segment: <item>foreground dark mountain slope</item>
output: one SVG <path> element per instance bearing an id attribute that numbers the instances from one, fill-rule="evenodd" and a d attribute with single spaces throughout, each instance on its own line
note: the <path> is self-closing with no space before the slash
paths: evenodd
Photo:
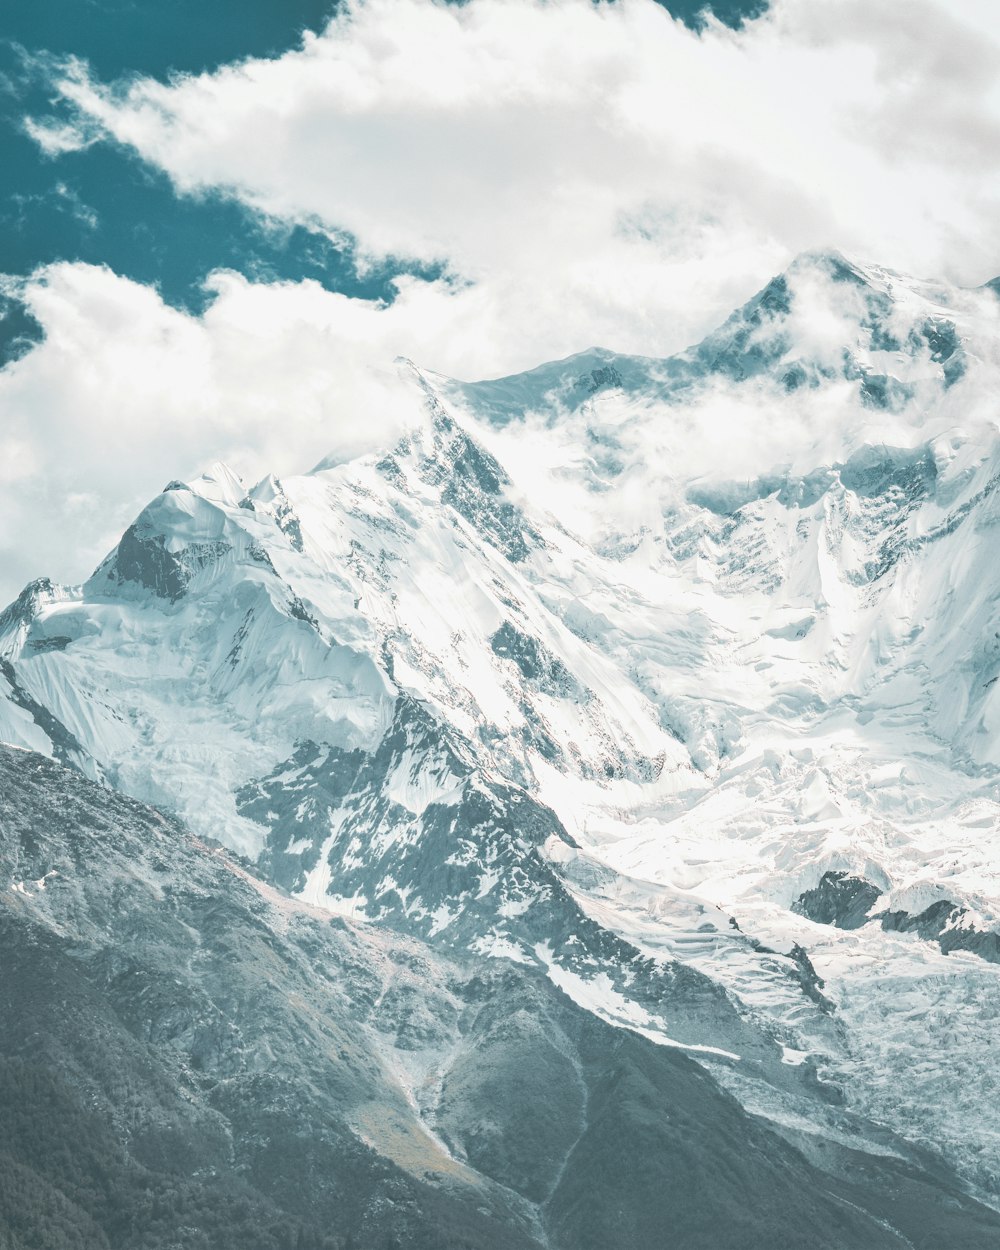
<path id="1" fill-rule="evenodd" d="M 413 940 L 328 916 L 279 893 L 151 810 L 41 756 L 2 747 L 0 754 L 0 1123 L 0 1245 L 6 1250 L 86 1250 L 356 1248 L 619 1250 L 827 1247 L 836 1250 L 948 1245 L 987 1249 L 1000 1241 L 1000 1218 L 912 1156 L 863 1154 L 826 1146 L 813 1161 L 746 1112 L 686 1055 L 605 1023 L 573 1004 L 536 971 L 497 959 L 473 970 Z"/>

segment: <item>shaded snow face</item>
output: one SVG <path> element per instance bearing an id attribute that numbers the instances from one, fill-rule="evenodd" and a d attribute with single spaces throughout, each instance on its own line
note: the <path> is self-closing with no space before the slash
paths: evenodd
<path id="1" fill-rule="evenodd" d="M 935 1039 L 929 1077 L 903 1109 L 888 1097 L 891 1079 L 928 1040 L 907 1002 L 924 1002 L 932 984 L 956 1010 L 994 1012 L 1000 869 L 996 846 L 1000 646 L 993 542 L 1000 450 L 993 406 L 1000 370 L 995 293 L 957 291 L 826 256 L 804 257 L 697 346 L 663 361 L 592 351 L 515 377 L 467 385 L 402 366 L 412 408 L 405 436 L 376 456 L 324 461 L 309 474 L 248 484 L 222 465 L 155 498 L 81 590 L 35 584 L 0 619 L 0 733 L 179 814 L 193 827 L 254 858 L 273 881 L 318 907 L 403 928 L 439 945 L 535 965 L 590 1011 L 718 1066 L 740 1100 L 785 1126 L 820 1123 L 837 1098 L 955 1156 L 987 1190 L 1000 1165 L 969 1040 L 969 1113 L 962 1126 L 933 1093 L 949 1059 Z M 900 995 L 865 997 L 870 967 L 899 978 Z M 876 1013 L 890 1012 L 900 1048 L 885 1052 Z"/>

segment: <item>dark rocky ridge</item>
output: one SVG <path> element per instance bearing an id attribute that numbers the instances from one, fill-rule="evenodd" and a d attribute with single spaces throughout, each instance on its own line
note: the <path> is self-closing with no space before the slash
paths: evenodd
<path id="1" fill-rule="evenodd" d="M 374 927 L 357 928 L 287 900 L 152 811 L 31 753 L 0 748 L 0 923 L 5 957 L 0 968 L 0 1086 L 5 1132 L 0 1158 L 0 1224 L 6 1250 L 210 1248 L 216 1250 L 538 1249 L 798 1247 L 805 1237 L 820 1250 L 887 1250 L 920 1235 L 924 1244 L 990 1248 L 1000 1239 L 1000 1216 L 970 1201 L 946 1176 L 931 1176 L 918 1162 L 859 1156 L 826 1172 L 751 1117 L 688 1057 L 607 1025 L 576 1007 L 535 972 L 499 960 L 476 969 Z M 405 1056 L 437 1063 L 436 1078 L 417 1086 L 415 1106 L 392 1073 Z"/>
<path id="2" fill-rule="evenodd" d="M 816 887 L 803 893 L 792 906 L 793 911 L 819 923 L 830 924 L 842 929 L 856 929 L 868 922 L 868 914 L 881 894 L 879 889 L 862 878 L 832 871 L 825 873 Z"/>
<path id="3" fill-rule="evenodd" d="M 697 1044 L 706 1039 L 758 1064 L 780 1083 L 797 1083 L 804 1073 L 781 1064 L 779 1047 L 744 1019 L 719 984 L 680 962 L 653 960 L 585 915 L 542 848 L 549 838 L 573 844 L 553 812 L 523 790 L 484 775 L 472 765 L 461 744 L 417 700 L 399 698 L 393 724 L 373 754 L 306 743 L 271 775 L 244 787 L 237 796 L 240 813 L 271 828 L 260 865 L 266 876 L 291 892 L 302 891 L 309 873 L 324 863 L 339 897 L 360 900 L 361 914 L 454 953 L 489 948 L 496 940 L 535 963 L 537 946 L 545 946 L 555 964 L 587 979 L 604 974 L 615 988 L 655 1016 L 668 1018 L 671 1038 Z M 392 797 L 392 781 L 410 758 L 419 758 L 425 771 L 433 764 L 455 778 L 455 792 L 415 813 Z"/>
<path id="4" fill-rule="evenodd" d="M 878 923 L 886 931 L 915 934 L 924 940 L 935 942 L 945 954 L 966 950 L 992 963 L 1000 963 L 1000 934 L 989 930 L 978 929 L 967 922 L 968 910 L 947 899 L 940 900 L 918 913 L 912 914 L 904 910 L 880 911 L 873 916 L 869 915 L 883 892 L 863 878 L 837 872 L 826 872 L 816 887 L 803 893 L 792 905 L 792 910 L 818 923 L 830 924 L 842 929 L 856 929 L 867 923 Z"/>

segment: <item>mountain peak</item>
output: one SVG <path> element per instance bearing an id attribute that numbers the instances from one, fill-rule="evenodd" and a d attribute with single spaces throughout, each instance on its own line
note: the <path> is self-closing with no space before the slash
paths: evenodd
<path id="1" fill-rule="evenodd" d="M 47 576 L 30 581 L 20 593 L 0 614 L 0 655 L 12 652 L 22 645 L 28 631 L 44 606 L 72 594 L 68 589 L 54 584 Z"/>
<path id="2" fill-rule="evenodd" d="M 233 505 L 246 495 L 246 486 L 241 476 L 233 468 L 223 461 L 216 461 L 202 474 L 188 485 L 192 492 L 209 501 Z"/>
<path id="3" fill-rule="evenodd" d="M 865 267 L 847 257 L 837 249 L 810 249 L 796 255 L 785 271 L 786 274 L 793 274 L 808 270 L 818 269 L 826 273 L 835 281 L 864 285 L 869 282 L 869 274 Z"/>

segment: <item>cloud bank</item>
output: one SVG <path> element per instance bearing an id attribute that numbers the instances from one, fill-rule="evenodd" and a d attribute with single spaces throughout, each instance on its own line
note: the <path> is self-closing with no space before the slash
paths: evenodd
<path id="1" fill-rule="evenodd" d="M 269 218 L 355 239 L 362 265 L 398 258 L 445 267 L 443 279 L 401 278 L 392 303 L 350 299 L 309 283 L 256 285 L 230 272 L 212 278 L 215 300 L 201 319 L 175 311 L 154 292 L 97 267 L 62 264 L 36 276 L 24 293 L 47 341 L 0 375 L 7 487 L 20 510 L 0 560 L 9 585 L 35 571 L 80 577 L 133 507 L 165 481 L 222 455 L 250 472 L 304 468 L 332 449 L 342 455 L 389 439 L 403 417 L 391 361 L 402 354 L 438 371 L 467 378 L 503 374 L 597 344 L 625 352 L 666 355 L 699 337 L 803 249 L 828 246 L 905 271 L 976 285 L 1000 271 L 1000 177 L 991 158 L 1000 137 L 1000 11 L 980 0 L 782 1 L 738 32 L 713 22 L 696 35 L 650 0 L 595 5 L 582 0 L 473 0 L 459 7 L 418 0 L 371 0 L 344 8 L 323 33 L 276 60 L 248 60 L 207 75 L 101 84 L 81 62 L 62 66 L 53 86 L 76 120 L 30 118 L 33 134 L 54 153 L 98 138 L 126 146 L 169 175 L 180 195 L 231 195 Z"/>

